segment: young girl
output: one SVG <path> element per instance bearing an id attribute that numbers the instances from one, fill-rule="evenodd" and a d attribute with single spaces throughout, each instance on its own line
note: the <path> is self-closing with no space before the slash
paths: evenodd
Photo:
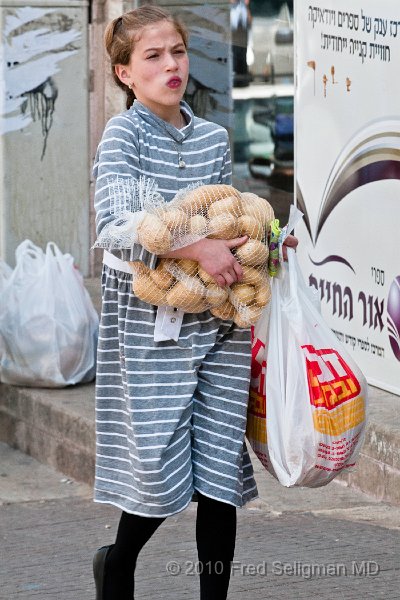
<path id="1" fill-rule="evenodd" d="M 202 600 L 221 600 L 226 599 L 236 534 L 236 509 L 258 495 L 253 470 L 244 440 L 250 371 L 250 331 L 213 317 L 210 312 L 184 315 L 178 341 L 153 341 L 157 308 L 139 300 L 131 291 L 132 276 L 126 261 L 140 261 L 154 269 L 158 258 L 135 243 L 131 248 L 106 252 L 102 279 L 103 301 L 99 340 L 96 391 L 97 450 L 96 461 L 95 501 L 113 504 L 122 510 L 115 544 L 98 550 L 93 558 L 97 600 L 132 600 L 134 589 L 134 569 L 139 552 L 166 517 L 185 509 L 196 490 L 198 500 L 196 535 L 199 560 L 203 565 L 200 575 L 200 596 Z M 216 184 L 231 183 L 231 164 L 227 132 L 221 127 L 194 116 L 189 106 L 182 100 L 189 73 L 186 30 L 181 23 L 159 7 L 143 6 L 112 21 L 107 27 L 105 41 L 115 81 L 127 94 L 127 110 L 108 122 L 95 159 L 97 233 L 114 218 L 110 201 L 109 182 L 114 178 L 148 178 L 154 180 L 166 202 L 191 183 Z M 229 241 L 205 239 L 167 255 L 195 260 L 222 286 L 228 286 L 241 279 L 242 269 L 230 250 L 246 242 L 245 237 Z"/>

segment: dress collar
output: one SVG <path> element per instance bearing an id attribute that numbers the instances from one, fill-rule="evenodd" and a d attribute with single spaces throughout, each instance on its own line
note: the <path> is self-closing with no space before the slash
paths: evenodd
<path id="1" fill-rule="evenodd" d="M 187 103 L 183 101 L 180 102 L 181 111 L 186 118 L 187 124 L 184 128 L 180 129 L 165 121 L 150 111 L 147 107 L 137 100 L 135 100 L 132 107 L 142 118 L 144 120 L 157 128 L 164 133 L 166 133 L 177 142 L 181 142 L 189 136 L 193 132 L 194 126 L 194 115 L 191 109 Z"/>

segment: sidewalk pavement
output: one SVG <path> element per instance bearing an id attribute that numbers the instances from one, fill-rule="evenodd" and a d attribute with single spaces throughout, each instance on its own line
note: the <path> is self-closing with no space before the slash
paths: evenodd
<path id="1" fill-rule="evenodd" d="M 400 508 L 377 502 L 362 494 L 333 483 L 325 488 L 311 490 L 283 488 L 265 472 L 257 476 L 263 500 L 254 502 L 238 512 L 238 535 L 228 600 L 287 600 L 307 598 L 323 600 L 376 600 L 380 598 L 394 600 L 399 598 L 400 578 L 398 558 L 400 537 Z M 0 567 L 0 600 L 94 600 L 95 595 L 91 572 L 92 554 L 98 546 L 114 542 L 120 511 L 112 507 L 92 503 L 90 487 L 76 482 L 0 442 L 0 508 L 2 517 L 0 525 L 1 558 Z M 196 570 L 195 518 L 196 504 L 192 503 L 185 511 L 166 520 L 140 554 L 136 575 L 136 600 L 194 600 L 199 597 Z"/>

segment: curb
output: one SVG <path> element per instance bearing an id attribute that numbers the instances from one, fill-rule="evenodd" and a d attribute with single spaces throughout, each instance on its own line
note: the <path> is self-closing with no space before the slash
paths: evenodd
<path id="1" fill-rule="evenodd" d="M 41 389 L 17 387 L 0 383 L 0 440 L 5 442 L 44 463 L 79 481 L 92 485 L 94 480 L 95 444 L 94 384 L 88 384 L 62 389 Z M 371 413 L 364 444 L 355 471 L 337 477 L 338 481 L 347 486 L 363 492 L 378 500 L 400 505 L 400 429 L 395 422 L 399 420 L 399 399 L 394 395 L 370 387 L 370 396 Z"/>
<path id="2" fill-rule="evenodd" d="M 92 485 L 94 480 L 95 452 L 94 383 L 62 389 L 39 389 L 19 387 L 4 384 L 0 384 L 0 440 L 69 476 L 79 481 Z"/>

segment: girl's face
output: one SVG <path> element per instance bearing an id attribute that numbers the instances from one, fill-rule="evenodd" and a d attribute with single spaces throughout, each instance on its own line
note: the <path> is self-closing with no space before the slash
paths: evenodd
<path id="1" fill-rule="evenodd" d="M 166 20 L 144 27 L 141 31 L 136 40 L 128 65 L 115 65 L 116 73 L 123 83 L 130 84 L 138 100 L 161 118 L 168 120 L 175 115 L 186 88 L 189 72 L 189 64 L 187 52 L 181 36 L 176 30 L 173 24 Z"/>

